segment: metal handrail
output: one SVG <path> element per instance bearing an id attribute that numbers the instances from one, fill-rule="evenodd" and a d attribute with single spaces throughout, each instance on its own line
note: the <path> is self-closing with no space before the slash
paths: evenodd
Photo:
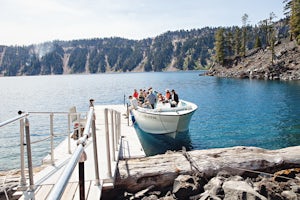
<path id="1" fill-rule="evenodd" d="M 89 132 L 91 127 L 92 119 L 94 119 L 94 109 L 95 108 L 91 107 L 88 114 L 86 125 L 83 133 L 83 137 L 79 138 L 77 143 L 78 145 L 74 153 L 73 153 L 71 158 L 61 176 L 61 177 L 55 185 L 47 199 L 50 200 L 56 200 L 61 198 L 70 178 L 84 150 L 84 147 L 86 143 L 87 138 L 90 136 Z"/>
<path id="2" fill-rule="evenodd" d="M 70 134 L 70 126 L 71 124 L 70 115 L 78 115 L 78 113 L 60 112 L 28 112 L 26 113 L 19 111 L 20 116 L 11 119 L 4 122 L 0 123 L 0 127 L 4 126 L 20 119 L 20 140 L 21 144 L 24 144 L 24 135 L 26 135 L 27 152 L 28 158 L 29 176 L 29 191 L 26 183 L 24 161 L 24 145 L 20 145 L 21 157 L 21 176 L 20 185 L 23 191 L 27 190 L 27 197 L 34 199 L 34 192 L 35 188 L 33 180 L 31 157 L 31 149 L 30 144 L 36 143 L 42 141 L 49 139 L 53 140 L 54 135 L 53 130 L 53 118 L 54 114 L 68 114 L 68 124 L 69 128 L 68 131 Z M 85 154 L 84 150 L 87 140 L 91 135 L 90 130 L 92 130 L 95 167 L 95 182 L 99 187 L 100 183 L 98 162 L 97 147 L 96 136 L 95 113 L 92 105 L 88 113 L 82 137 L 78 139 L 77 144 L 78 145 L 67 165 L 61 177 L 52 190 L 48 198 L 49 199 L 60 199 L 77 164 L 79 161 L 79 170 L 86 159 L 83 158 Z M 111 160 L 116 161 L 115 155 L 119 149 L 121 134 L 120 126 L 121 122 L 121 113 L 111 109 L 105 109 L 105 122 L 107 141 L 107 153 L 109 154 L 107 157 L 108 177 L 112 179 L 111 166 Z M 32 142 L 30 140 L 29 121 L 26 117 L 33 114 L 50 114 L 50 136 L 41 140 Z M 51 158 L 52 164 L 54 164 L 53 141 L 51 141 Z M 83 188 L 84 186 L 84 175 L 79 182 L 79 186 L 83 181 Z M 85 194 L 80 192 L 80 197 Z M 70 142 L 69 145 L 69 153 L 71 153 L 70 148 Z M 108 126 L 110 122 L 112 126 Z M 26 134 L 23 133 L 25 129 Z M 109 113 L 111 117 L 108 117 Z"/>
<path id="3" fill-rule="evenodd" d="M 29 115 L 29 113 L 23 113 L 25 114 L 21 114 L 21 115 L 5 121 L 0 123 L 0 127 L 2 127 L 9 124 L 21 119 L 23 119 Z"/>

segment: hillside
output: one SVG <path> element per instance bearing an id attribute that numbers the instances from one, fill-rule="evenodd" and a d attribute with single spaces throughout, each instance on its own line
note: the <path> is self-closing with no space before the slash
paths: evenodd
<path id="1" fill-rule="evenodd" d="M 271 62 L 272 58 L 272 52 L 268 49 L 264 49 L 260 48 L 249 51 L 247 55 L 243 58 L 239 58 L 234 60 L 231 64 L 225 67 L 217 66 L 212 67 L 206 74 L 212 76 L 224 77 L 245 78 L 255 79 L 274 80 L 300 80 L 300 49 L 296 42 L 285 39 L 278 42 L 274 49 L 274 58 L 273 63 Z"/>
<path id="2" fill-rule="evenodd" d="M 159 71 L 193 70 L 198 69 L 206 69 L 214 65 L 215 43 L 215 34 L 218 28 L 205 27 L 201 29 L 183 30 L 165 33 L 156 37 L 139 40 L 130 40 L 122 38 L 101 38 L 66 41 L 58 41 L 46 42 L 38 45 L 22 46 L 0 46 L 0 76 L 44 75 L 61 74 L 96 73 L 116 72 Z M 256 27 L 247 26 L 248 36 L 247 49 L 253 49 L 255 38 L 260 35 L 262 44 L 265 45 L 266 41 L 262 27 Z M 285 20 L 281 20 L 276 24 L 277 39 L 288 37 L 288 26 Z M 239 29 L 239 27 L 226 27 L 225 30 L 230 31 Z"/>
<path id="3" fill-rule="evenodd" d="M 190 70 L 202 68 L 210 63 L 211 49 L 213 49 L 214 37 L 215 28 L 204 28 L 199 30 L 168 32 L 157 37 L 140 40 L 131 40 L 120 38 L 111 38 L 83 40 L 63 41 L 56 41 L 44 43 L 38 45 L 24 46 L 0 46 L 0 76 L 39 75 L 59 74 L 82 73 L 128 72 L 135 71 L 155 71 L 178 70 Z"/>

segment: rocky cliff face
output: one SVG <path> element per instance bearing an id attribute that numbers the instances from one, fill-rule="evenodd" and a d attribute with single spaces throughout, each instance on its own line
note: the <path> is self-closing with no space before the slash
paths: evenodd
<path id="1" fill-rule="evenodd" d="M 236 58 L 225 67 L 217 66 L 213 67 L 205 74 L 211 76 L 225 77 L 244 78 L 254 79 L 275 80 L 300 80 L 300 49 L 296 42 L 292 41 L 281 41 L 274 47 L 273 61 L 272 65 L 272 53 L 270 49 L 255 49 L 248 53 L 245 58 Z"/>

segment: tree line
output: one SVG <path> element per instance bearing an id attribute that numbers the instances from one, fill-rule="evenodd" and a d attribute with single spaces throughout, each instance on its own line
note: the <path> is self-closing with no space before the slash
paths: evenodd
<path id="1" fill-rule="evenodd" d="M 215 35 L 214 52 L 214 61 L 221 66 L 230 67 L 233 61 L 246 56 L 246 51 L 257 48 L 268 48 L 271 52 L 272 57 L 271 60 L 272 65 L 274 60 L 275 54 L 274 49 L 275 43 L 281 39 L 289 36 L 290 40 L 294 40 L 300 45 L 300 0 L 284 0 L 285 7 L 284 7 L 286 18 L 277 22 L 275 21 L 276 17 L 274 13 L 270 13 L 269 18 L 263 20 L 253 27 L 248 24 L 248 15 L 244 14 L 242 17 L 242 27 L 233 27 L 230 29 L 220 28 L 216 31 Z"/>
<path id="2" fill-rule="evenodd" d="M 272 49 L 277 41 L 282 38 L 289 38 L 300 42 L 299 0 L 284 0 L 287 17 L 275 22 L 276 16 L 271 12 L 269 18 L 261 21 L 258 25 L 252 26 L 248 24 L 248 16 L 246 13 L 242 18 L 243 26 L 221 27 L 217 28 L 211 27 L 205 27 L 200 29 L 169 31 L 154 38 L 149 38 L 141 40 L 132 40 L 121 38 L 100 38 L 65 41 L 56 41 L 48 42 L 36 45 L 22 46 L 0 46 L 0 76 L 35 75 L 65 74 L 70 73 L 94 73 L 117 72 L 146 71 L 164 71 L 171 67 L 180 70 L 191 70 L 208 68 L 217 63 L 221 65 L 225 65 L 234 59 L 245 56 L 247 51 L 257 48 L 268 48 Z"/>

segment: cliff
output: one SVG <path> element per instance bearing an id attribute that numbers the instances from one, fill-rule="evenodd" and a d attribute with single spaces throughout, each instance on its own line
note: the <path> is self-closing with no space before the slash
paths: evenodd
<path id="1" fill-rule="evenodd" d="M 269 49 L 254 49 L 248 52 L 244 58 L 239 57 L 234 59 L 227 63 L 226 67 L 219 66 L 215 66 L 208 70 L 207 74 L 205 75 L 222 77 L 245 78 L 253 79 L 276 80 L 300 80 L 300 49 L 295 41 L 282 40 L 276 44 L 274 48 L 273 59 L 273 64 L 272 61 L 272 51 Z"/>

